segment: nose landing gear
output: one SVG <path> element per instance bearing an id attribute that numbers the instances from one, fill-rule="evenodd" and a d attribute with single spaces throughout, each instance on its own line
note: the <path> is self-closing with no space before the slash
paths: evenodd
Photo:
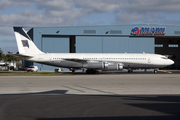
<path id="1" fill-rule="evenodd" d="M 156 70 L 155 68 L 153 72 L 156 74 L 158 71 L 157 67 Z"/>

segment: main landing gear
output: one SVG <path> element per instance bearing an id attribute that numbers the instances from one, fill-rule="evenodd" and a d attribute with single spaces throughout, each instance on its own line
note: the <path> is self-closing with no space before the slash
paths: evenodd
<path id="1" fill-rule="evenodd" d="M 128 69 L 128 73 L 132 73 L 134 71 L 132 69 Z"/>
<path id="2" fill-rule="evenodd" d="M 73 68 L 72 73 L 75 73 L 75 70 Z"/>
<path id="3" fill-rule="evenodd" d="M 95 74 L 99 73 L 99 71 L 92 69 L 87 69 L 86 72 L 88 74 Z"/>
<path id="4" fill-rule="evenodd" d="M 73 72 L 71 73 L 75 73 L 76 69 L 70 68 L 68 69 L 71 71 Z"/>

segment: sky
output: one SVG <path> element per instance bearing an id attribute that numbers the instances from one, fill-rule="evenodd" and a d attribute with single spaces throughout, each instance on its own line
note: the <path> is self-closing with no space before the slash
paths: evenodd
<path id="1" fill-rule="evenodd" d="M 71 26 L 83 26 L 106 25 L 118 25 L 141 24 L 147 24 L 147 23 L 151 24 L 172 25 L 180 26 L 180 0 L 0 0 L 0 47 L 5 54 L 9 51 L 14 53 L 18 52 L 14 34 L 13 30 L 13 26 L 24 26 L 29 28 L 34 27 Z"/>

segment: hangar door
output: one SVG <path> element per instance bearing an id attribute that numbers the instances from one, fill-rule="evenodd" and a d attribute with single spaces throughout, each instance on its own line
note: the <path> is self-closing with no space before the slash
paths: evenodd
<path id="1" fill-rule="evenodd" d="M 107 53 L 126 53 L 124 52 L 131 53 L 144 53 L 142 52 L 149 53 L 154 53 L 154 38 L 150 38 L 136 37 L 128 37 L 130 38 L 126 37 L 105 37 L 103 43 L 104 41 L 104 52 Z"/>
<path id="2" fill-rule="evenodd" d="M 128 38 L 122 37 L 99 37 L 101 36 L 97 37 L 91 36 L 92 37 L 83 36 L 80 36 L 76 37 L 76 52 L 79 53 L 117 53 L 128 52 Z"/>
<path id="3" fill-rule="evenodd" d="M 124 52 L 131 53 L 144 53 L 142 52 L 149 53 L 154 53 L 154 38 L 150 38 L 134 37 L 108 37 L 110 36 L 102 37 L 94 37 L 78 36 L 76 39 L 76 52 L 79 53 L 126 53 Z"/>
<path id="4" fill-rule="evenodd" d="M 45 36 L 42 38 L 41 45 L 42 45 L 41 48 L 43 52 L 48 53 L 69 53 L 69 37 L 55 36 Z M 40 70 L 41 66 L 43 70 L 53 70 L 56 68 L 51 66 L 39 64 L 35 63 L 36 67 L 37 65 Z"/>
<path id="5" fill-rule="evenodd" d="M 166 68 L 175 69 L 180 69 L 180 37 L 170 36 L 162 36 L 164 37 L 159 36 L 157 37 L 155 37 L 155 53 L 157 54 L 161 54 L 166 56 L 173 60 L 175 62 L 174 65 L 168 67 Z"/>
<path id="6" fill-rule="evenodd" d="M 149 37 L 129 37 L 129 53 L 144 53 L 142 52 L 149 53 L 154 53 L 154 38 L 152 37 L 147 38 Z"/>
<path id="7" fill-rule="evenodd" d="M 90 36 L 92 37 L 82 36 L 77 36 L 76 39 L 76 53 L 102 53 L 103 49 L 102 48 L 102 37 L 98 37 Z"/>
<path id="8" fill-rule="evenodd" d="M 69 53 L 69 37 L 58 37 L 54 36 L 52 37 L 43 37 L 42 44 L 43 47 L 42 48 L 43 50 L 41 51 L 48 53 L 46 52 L 51 53 Z"/>

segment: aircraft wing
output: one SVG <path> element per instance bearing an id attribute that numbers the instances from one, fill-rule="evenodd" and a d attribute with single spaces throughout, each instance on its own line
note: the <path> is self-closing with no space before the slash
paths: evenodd
<path id="1" fill-rule="evenodd" d="M 63 59 L 65 60 L 75 62 L 82 63 L 86 63 L 90 60 L 77 59 Z"/>
<path id="2" fill-rule="evenodd" d="M 20 54 L 9 54 L 7 55 L 11 56 L 15 58 L 22 59 L 28 58 L 32 58 L 33 56 L 24 55 Z"/>
<path id="3" fill-rule="evenodd" d="M 63 59 L 65 60 L 75 62 L 82 63 L 85 64 L 83 63 L 94 62 L 104 62 L 102 61 L 98 61 L 88 60 L 80 59 L 76 58 L 78 59 Z M 108 63 L 114 65 L 116 63 L 114 62 L 108 61 Z M 119 63 L 119 62 L 118 61 L 118 63 Z"/>

